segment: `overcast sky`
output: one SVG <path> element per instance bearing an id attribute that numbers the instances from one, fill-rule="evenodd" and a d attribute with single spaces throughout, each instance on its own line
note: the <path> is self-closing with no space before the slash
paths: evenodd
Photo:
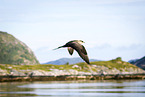
<path id="1" fill-rule="evenodd" d="M 40 63 L 44 63 L 48 61 L 54 60 L 65 57 L 78 57 L 78 54 L 76 53 L 72 56 L 69 55 L 66 49 L 61 49 L 53 51 L 52 49 L 62 45 L 71 40 L 77 39 L 85 41 L 84 45 L 88 52 L 89 58 L 104 60 L 108 60 L 113 59 L 117 57 L 121 57 L 125 61 L 132 59 L 140 58 L 145 56 L 145 0 L 0 0 L 0 30 L 7 32 L 13 35 L 17 38 L 22 41 L 26 44 L 32 49 Z"/>

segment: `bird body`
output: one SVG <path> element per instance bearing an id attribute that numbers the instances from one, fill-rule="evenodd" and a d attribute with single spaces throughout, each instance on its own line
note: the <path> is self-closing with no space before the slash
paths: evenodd
<path id="1" fill-rule="evenodd" d="M 77 51 L 79 55 L 86 63 L 90 64 L 88 56 L 85 48 L 82 44 L 83 43 L 85 43 L 81 40 L 72 40 L 74 41 L 70 41 L 64 45 L 57 48 L 55 49 L 64 48 L 62 47 L 67 47 L 68 49 L 69 54 L 72 55 L 75 49 Z"/>

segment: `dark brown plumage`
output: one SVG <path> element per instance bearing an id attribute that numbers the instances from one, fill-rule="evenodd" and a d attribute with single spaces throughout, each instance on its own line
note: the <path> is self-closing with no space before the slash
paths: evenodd
<path id="1" fill-rule="evenodd" d="M 81 40 L 72 40 L 74 41 L 70 41 L 64 45 L 57 48 L 55 49 L 64 48 L 62 47 L 67 47 L 68 49 L 69 54 L 72 55 L 75 49 L 77 51 L 79 55 L 86 63 L 90 64 L 89 59 L 85 48 L 82 44 L 81 46 L 81 43 L 85 43 Z"/>

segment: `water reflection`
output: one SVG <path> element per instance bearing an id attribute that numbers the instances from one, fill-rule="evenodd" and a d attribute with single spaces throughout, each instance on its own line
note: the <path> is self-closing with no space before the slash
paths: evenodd
<path id="1" fill-rule="evenodd" d="M 19 85 L 24 85 L 29 83 L 27 82 L 28 83 L 24 82 L 4 82 L 6 83 L 2 82 L 4 83 L 0 83 L 0 97 L 3 96 L 10 97 L 14 96 L 14 97 L 18 96 L 16 97 L 27 96 L 36 96 L 36 94 L 28 94 L 30 93 L 26 94 L 20 92 L 29 91 L 33 91 L 36 89 L 30 88 L 18 88 Z"/>
<path id="2" fill-rule="evenodd" d="M 50 97 L 48 96 L 55 97 L 60 97 L 58 96 L 67 97 L 83 97 L 81 96 L 88 97 L 128 97 L 136 97 L 134 96 L 143 97 L 145 96 L 145 80 L 108 80 L 104 81 L 58 81 L 32 82 L 18 82 L 4 83 L 0 83 L 0 96 L 5 96 L 10 97 L 15 96 L 20 97 L 27 96 L 40 97 L 45 96 Z"/>

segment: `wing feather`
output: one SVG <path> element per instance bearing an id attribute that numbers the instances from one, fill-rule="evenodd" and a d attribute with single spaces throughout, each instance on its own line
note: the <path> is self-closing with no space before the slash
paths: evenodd
<path id="1" fill-rule="evenodd" d="M 75 50 L 71 47 L 68 47 L 68 51 L 70 55 L 72 55 L 74 51 Z"/>
<path id="2" fill-rule="evenodd" d="M 83 54 L 85 53 L 79 52 L 78 53 L 83 60 L 87 63 L 90 64 L 89 60 L 88 55 Z"/>
<path id="3" fill-rule="evenodd" d="M 81 44 L 82 48 L 81 47 L 82 54 L 83 52 L 86 56 L 87 54 L 87 52 L 84 46 L 82 45 Z"/>
<path id="4" fill-rule="evenodd" d="M 72 49 L 75 49 L 78 52 L 79 55 L 86 63 L 90 64 L 89 59 L 87 54 L 87 52 L 84 46 L 76 42 L 71 42 L 69 45 Z M 70 49 L 70 48 L 69 48 Z M 70 51 L 70 50 L 69 51 Z M 70 52 L 69 53 L 70 53 Z"/>

